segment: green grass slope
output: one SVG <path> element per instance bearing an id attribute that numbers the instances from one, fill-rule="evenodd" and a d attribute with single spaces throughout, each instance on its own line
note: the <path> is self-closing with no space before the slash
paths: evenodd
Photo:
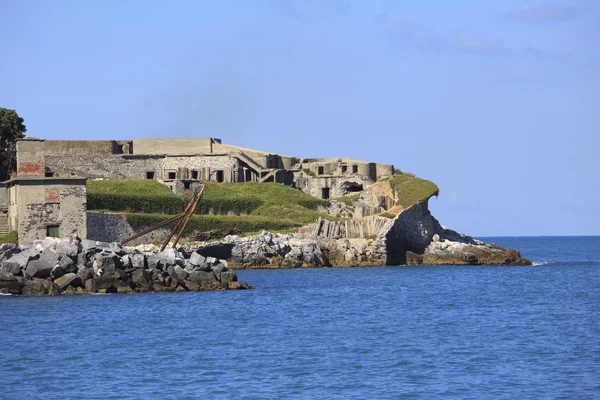
<path id="1" fill-rule="evenodd" d="M 424 179 L 418 178 L 411 174 L 398 173 L 388 180 L 392 189 L 398 196 L 397 204 L 405 208 L 409 207 L 420 201 L 427 199 L 434 195 L 438 195 L 439 189 L 435 183 Z"/>
<path id="2" fill-rule="evenodd" d="M 196 211 L 197 216 L 192 219 L 191 227 L 200 231 L 211 230 L 227 231 L 237 227 L 243 232 L 259 231 L 266 228 L 275 231 L 287 230 L 314 222 L 318 217 L 333 218 L 317 211 L 318 206 L 327 206 L 329 201 L 317 199 L 298 190 L 283 185 L 272 183 L 224 183 L 208 182 L 202 199 Z M 90 180 L 87 185 L 88 195 L 88 209 L 119 212 L 128 212 L 128 219 L 134 227 L 152 225 L 168 217 L 164 214 L 171 215 L 183 212 L 191 197 L 173 194 L 168 187 L 154 180 L 141 180 Z"/>

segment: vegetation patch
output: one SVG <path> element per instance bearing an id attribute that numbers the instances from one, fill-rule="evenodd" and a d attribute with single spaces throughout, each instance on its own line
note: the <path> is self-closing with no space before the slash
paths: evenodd
<path id="1" fill-rule="evenodd" d="M 215 215 L 194 215 L 191 219 L 184 233 L 189 234 L 196 232 L 206 232 L 215 230 L 222 232 L 228 232 L 234 230 L 238 230 L 242 233 L 258 232 L 262 230 L 277 231 L 288 231 L 293 228 L 298 229 L 302 224 L 272 218 L 257 216 L 237 216 Z M 171 217 L 163 214 L 129 213 L 125 215 L 128 223 L 136 230 L 157 224 Z M 176 223 L 176 221 L 164 227 L 168 229 L 173 227 Z"/>
<path id="2" fill-rule="evenodd" d="M 8 235 L 0 236 L 0 244 L 10 243 L 14 244 L 18 244 L 18 235 L 17 231 L 12 231 L 7 234 Z"/>
<path id="3" fill-rule="evenodd" d="M 226 215 L 236 219 L 241 216 L 258 217 L 267 222 L 264 218 L 277 220 L 289 228 L 314 222 L 318 217 L 336 219 L 317 211 L 319 206 L 329 207 L 330 201 L 315 198 L 296 189 L 276 183 L 227 183 L 207 182 L 203 197 L 196 210 L 197 214 Z M 88 196 L 87 205 L 89 210 L 102 210 L 106 211 L 171 215 L 183 212 L 192 196 L 176 195 L 166 186 L 154 180 L 143 179 L 141 180 L 88 180 Z M 268 228 L 264 227 L 257 230 Z"/>
<path id="4" fill-rule="evenodd" d="M 361 194 L 359 193 L 354 193 L 356 194 L 348 195 L 334 199 L 334 200 L 342 202 L 349 206 L 350 206 L 354 205 L 355 201 L 359 199 Z"/>
<path id="5" fill-rule="evenodd" d="M 396 204 L 405 208 L 409 207 L 434 195 L 439 195 L 439 189 L 437 185 L 430 181 L 415 177 L 411 174 L 398 173 L 389 179 L 390 186 L 398 198 Z"/>

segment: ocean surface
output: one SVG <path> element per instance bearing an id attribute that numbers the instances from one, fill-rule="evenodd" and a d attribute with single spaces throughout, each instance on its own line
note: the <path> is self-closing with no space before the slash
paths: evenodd
<path id="1" fill-rule="evenodd" d="M 529 267 L 437 266 L 238 271 L 239 278 L 256 286 L 254 291 L 46 297 L 0 296 L 0 399 L 72 398 L 103 399 L 289 398 L 312 399 L 485 398 L 600 398 L 600 237 L 515 237 L 483 239 L 518 250 L 537 264 Z"/>

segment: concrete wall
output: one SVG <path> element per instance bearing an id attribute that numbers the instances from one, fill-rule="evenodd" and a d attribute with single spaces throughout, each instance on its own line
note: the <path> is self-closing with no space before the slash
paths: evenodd
<path id="1" fill-rule="evenodd" d="M 239 161 L 235 158 L 224 156 L 170 156 L 148 155 L 143 156 L 137 155 L 81 155 L 68 157 L 58 156 L 51 156 L 46 158 L 46 166 L 57 176 L 69 176 L 73 175 L 91 178 L 118 179 L 147 179 L 147 172 L 154 172 L 154 178 L 164 181 L 173 181 L 177 179 L 192 179 L 192 171 L 198 171 L 198 179 L 211 180 L 217 180 L 218 171 L 223 171 L 223 182 L 238 182 Z M 175 173 L 175 179 L 169 178 L 169 172 Z"/>
<path id="2" fill-rule="evenodd" d="M 18 176 L 32 176 L 43 177 L 45 174 L 45 151 L 44 140 L 36 139 L 25 139 L 21 140 L 18 140 L 16 144 L 17 156 L 17 172 Z"/>
<path id="3" fill-rule="evenodd" d="M 186 138 L 162 139 L 159 138 L 155 139 L 133 139 L 133 154 L 140 155 L 159 155 L 163 154 L 176 155 L 186 155 L 209 154 L 213 153 L 212 148 L 213 138 Z"/>
<path id="4" fill-rule="evenodd" d="M 135 231 L 127 221 L 124 214 L 118 213 L 94 212 L 87 212 L 88 239 L 97 241 L 110 242 L 118 242 L 149 227 L 140 227 Z M 166 228 L 156 230 L 127 243 L 126 246 L 134 246 L 142 244 L 157 243 L 162 243 L 169 234 L 170 230 Z M 182 236 L 181 241 L 186 242 L 194 241 L 193 237 Z"/>
<path id="5" fill-rule="evenodd" d="M 99 155 L 118 154 L 127 153 L 125 148 L 126 142 L 122 142 L 118 143 L 113 140 L 46 140 L 44 146 L 46 156 L 58 156 L 81 155 L 91 155 L 95 154 Z"/>
<path id="6" fill-rule="evenodd" d="M 358 187 L 362 187 L 363 190 L 373 183 L 368 179 L 366 179 L 358 175 L 344 176 L 318 177 L 314 177 L 302 172 L 294 173 L 294 183 L 297 188 L 306 193 L 318 198 L 323 198 L 323 188 L 329 188 L 329 198 L 338 198 L 352 193 L 352 189 Z"/>

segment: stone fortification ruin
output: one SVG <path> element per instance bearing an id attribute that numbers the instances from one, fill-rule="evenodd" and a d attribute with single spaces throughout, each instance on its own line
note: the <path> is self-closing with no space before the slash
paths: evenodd
<path id="1" fill-rule="evenodd" d="M 228 236 L 224 243 L 200 244 L 196 250 L 205 256 L 229 259 L 233 267 L 284 267 L 313 266 L 396 265 L 410 263 L 443 264 L 528 264 L 517 252 L 499 248 L 444 228 L 429 212 L 428 199 L 437 193 L 437 188 L 408 205 L 399 204 L 400 191 L 389 184 L 395 175 L 394 165 L 363 161 L 347 158 L 299 158 L 228 145 L 215 138 L 189 138 L 185 139 L 138 139 L 123 141 L 75 141 L 27 139 L 17 141 L 17 171 L 11 179 L 0 185 L 0 231 L 18 231 L 20 245 L 36 244 L 48 237 L 68 237 L 98 241 L 120 241 L 134 232 L 122 214 L 92 213 L 86 210 L 86 179 L 142 179 L 157 180 L 178 194 L 189 193 L 206 181 L 229 183 L 255 182 L 261 183 L 271 182 L 289 186 L 321 199 L 353 198 L 351 206 L 334 199 L 324 213 L 337 216 L 335 221 L 320 219 L 290 236 L 263 233 L 251 238 Z"/>
<path id="2" fill-rule="evenodd" d="M 156 179 L 168 185 L 177 193 L 183 193 L 196 187 L 201 181 L 232 182 L 275 182 L 295 187 L 316 197 L 325 199 L 339 197 L 352 192 L 358 192 L 380 179 L 392 176 L 394 172 L 393 165 L 368 162 L 346 158 L 299 158 L 228 145 L 215 138 L 182 138 L 178 139 L 136 139 L 128 141 L 76 141 L 48 140 L 44 142 L 44 149 L 46 173 L 56 177 L 79 176 L 89 178 L 122 179 Z"/>

